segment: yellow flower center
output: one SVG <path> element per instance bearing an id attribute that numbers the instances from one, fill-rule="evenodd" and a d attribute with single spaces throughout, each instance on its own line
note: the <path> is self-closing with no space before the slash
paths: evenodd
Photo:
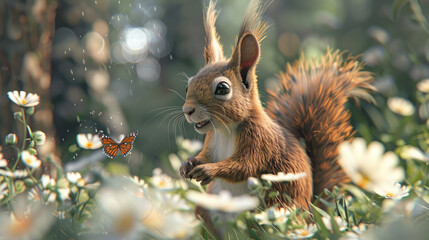
<path id="1" fill-rule="evenodd" d="M 176 239 L 184 239 L 186 236 L 186 232 L 182 230 L 182 231 L 177 232 L 174 236 Z"/>
<path id="2" fill-rule="evenodd" d="M 27 102 L 24 98 L 22 101 L 22 105 L 25 105 Z"/>
<path id="3" fill-rule="evenodd" d="M 166 186 L 166 182 L 163 180 L 162 179 L 159 183 L 160 188 L 161 187 L 165 187 Z"/>
<path id="4" fill-rule="evenodd" d="M 86 144 L 86 148 L 91 149 L 93 147 L 93 143 L 91 142 L 87 142 Z"/>
<path id="5" fill-rule="evenodd" d="M 32 157 L 28 157 L 24 159 L 24 162 L 28 165 L 32 165 L 34 162 Z"/>
<path id="6" fill-rule="evenodd" d="M 389 198 L 393 198 L 393 193 L 389 193 L 391 192 L 387 193 L 386 194 L 385 196 Z"/>
<path id="7" fill-rule="evenodd" d="M 85 186 L 86 183 L 84 179 L 80 179 L 78 180 L 77 181 L 77 185 L 80 186 Z"/>
<path id="8" fill-rule="evenodd" d="M 367 188 L 370 182 L 370 180 L 366 175 L 362 174 L 361 175 L 362 179 L 357 184 L 360 188 L 365 189 Z"/>
<path id="9" fill-rule="evenodd" d="M 306 230 L 302 230 L 300 234 L 302 236 L 307 236 L 308 235 L 308 231 Z"/>
<path id="10" fill-rule="evenodd" d="M 131 213 L 129 212 L 130 213 L 121 214 L 123 215 L 119 216 L 116 227 L 116 231 L 123 234 L 127 233 L 134 227 L 135 223 L 134 219 Z"/>
<path id="11" fill-rule="evenodd" d="M 142 222 L 146 227 L 150 229 L 155 230 L 159 229 L 163 224 L 164 220 L 162 215 L 156 210 L 151 210 L 148 214 L 148 215 L 143 216 Z"/>

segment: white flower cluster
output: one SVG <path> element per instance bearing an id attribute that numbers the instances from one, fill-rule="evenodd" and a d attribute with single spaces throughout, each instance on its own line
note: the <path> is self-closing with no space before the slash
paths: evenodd
<path id="1" fill-rule="evenodd" d="M 372 142 L 367 147 L 364 139 L 360 138 L 356 138 L 351 142 L 344 142 L 339 147 L 339 161 L 345 172 L 350 176 L 351 180 L 361 188 L 370 191 L 372 191 L 384 197 L 398 199 L 408 195 L 408 190 L 397 183 L 402 182 L 405 176 L 404 170 L 399 165 L 399 158 L 392 152 L 388 152 L 384 153 L 384 146 L 378 142 Z"/>
<path id="2" fill-rule="evenodd" d="M 108 229 L 107 235 L 121 239 L 141 239 L 147 237 L 162 239 L 186 239 L 194 235 L 198 223 L 189 205 L 179 196 L 172 193 L 165 187 L 170 184 L 168 181 L 162 184 L 155 185 L 155 188 L 148 188 L 148 184 L 134 176 L 127 181 L 121 180 L 115 183 L 108 184 L 100 190 L 96 197 L 97 202 L 100 208 L 95 217 L 95 221 L 104 223 L 101 229 Z M 159 178 L 161 173 L 157 172 L 152 178 L 150 182 L 154 182 L 153 178 Z"/>

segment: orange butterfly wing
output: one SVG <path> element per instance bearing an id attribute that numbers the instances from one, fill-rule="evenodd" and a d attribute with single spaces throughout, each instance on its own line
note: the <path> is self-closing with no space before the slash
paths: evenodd
<path id="1" fill-rule="evenodd" d="M 124 157 L 128 155 L 131 151 L 133 147 L 133 144 L 138 133 L 138 131 L 134 131 L 136 132 L 131 133 L 121 141 L 119 145 L 119 149 L 123 155 Z"/>
<path id="2" fill-rule="evenodd" d="M 138 131 L 134 131 L 136 132 L 131 133 L 118 144 L 114 140 L 107 136 L 101 133 L 99 133 L 99 137 L 101 140 L 103 146 L 103 150 L 106 156 L 110 157 L 111 158 L 115 157 L 119 150 L 120 150 L 122 154 L 124 157 L 128 155 L 131 151 L 133 147 L 133 144 L 138 133 Z"/>
<path id="3" fill-rule="evenodd" d="M 99 137 L 102 143 L 104 152 L 107 157 L 111 158 L 115 157 L 119 149 L 119 144 L 109 137 L 101 133 L 99 133 Z"/>

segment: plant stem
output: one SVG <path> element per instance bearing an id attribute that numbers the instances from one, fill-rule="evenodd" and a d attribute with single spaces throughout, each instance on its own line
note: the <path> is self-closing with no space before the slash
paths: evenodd
<path id="1" fill-rule="evenodd" d="M 40 193 L 40 197 L 42 202 L 43 203 L 45 204 L 46 202 L 44 198 L 43 193 L 44 187 L 40 185 L 40 182 L 36 179 L 34 177 L 31 172 L 30 168 L 28 167 L 26 167 L 26 169 L 31 179 L 35 182 L 38 189 Z"/>
<path id="2" fill-rule="evenodd" d="M 18 152 L 16 161 L 12 169 L 13 172 L 16 169 L 21 153 L 24 151 L 26 139 L 27 137 L 27 128 L 25 112 L 23 108 L 21 108 L 22 117 L 22 121 L 24 126 L 24 138 L 23 136 L 21 151 Z"/>

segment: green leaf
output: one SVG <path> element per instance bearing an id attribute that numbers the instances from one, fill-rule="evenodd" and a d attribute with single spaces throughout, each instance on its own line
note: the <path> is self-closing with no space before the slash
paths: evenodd
<path id="1" fill-rule="evenodd" d="M 202 235 L 206 235 L 207 237 L 207 239 L 216 239 L 214 235 L 211 232 L 205 222 L 201 217 L 202 216 L 198 216 L 199 220 L 200 219 L 202 230 L 203 230 Z"/>
<path id="2" fill-rule="evenodd" d="M 347 184 L 343 184 L 344 188 L 353 195 L 357 199 L 361 202 L 368 203 L 366 202 L 370 202 L 370 200 L 366 194 L 359 188 L 353 185 Z"/>
<path id="3" fill-rule="evenodd" d="M 269 198 L 274 198 L 278 196 L 279 194 L 280 193 L 276 192 L 273 191 L 269 193 Z"/>
<path id="4" fill-rule="evenodd" d="M 330 235 L 329 231 L 326 227 L 322 220 L 321 216 L 322 216 L 320 212 L 318 211 L 320 210 L 326 214 L 326 212 L 325 212 L 311 203 L 310 204 L 312 209 L 316 210 L 314 211 L 312 211 L 315 219 L 315 221 L 319 229 L 319 232 L 317 232 L 321 235 L 321 239 L 329 239 L 329 235 Z"/>
<path id="5" fill-rule="evenodd" d="M 396 0 L 393 4 L 393 19 L 396 19 L 400 11 L 403 6 L 408 0 Z"/>
<path id="6" fill-rule="evenodd" d="M 341 236 L 341 231 L 339 230 L 339 226 L 335 220 L 334 216 L 333 216 L 330 218 L 331 222 L 332 230 L 334 231 L 334 235 L 337 236 Z"/>
<path id="7" fill-rule="evenodd" d="M 330 217 L 328 213 L 327 213 L 323 210 L 320 208 L 319 208 L 311 203 L 310 202 L 310 206 L 315 210 L 321 215 L 324 217 L 330 218 L 328 217 Z"/>
<path id="8" fill-rule="evenodd" d="M 429 32 L 428 23 L 423 13 L 420 5 L 418 0 L 409 0 L 411 9 L 413 11 L 415 18 L 415 19 L 423 29 L 427 32 Z"/>
<path id="9" fill-rule="evenodd" d="M 74 145 L 70 145 L 68 149 L 69 152 L 73 153 L 77 151 L 78 149 L 79 151 L 79 149 L 76 144 L 72 144 Z"/>
<path id="10" fill-rule="evenodd" d="M 30 154 L 35 155 L 37 154 L 37 150 L 33 148 L 28 148 L 27 150 Z"/>

